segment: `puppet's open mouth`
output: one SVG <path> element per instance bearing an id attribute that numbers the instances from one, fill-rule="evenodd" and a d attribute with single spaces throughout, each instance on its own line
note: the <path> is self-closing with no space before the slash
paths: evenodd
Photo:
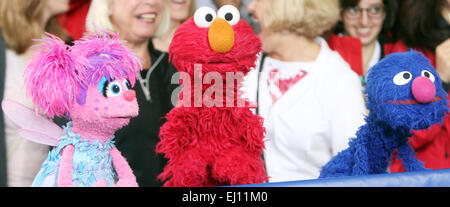
<path id="1" fill-rule="evenodd" d="M 394 102 L 393 100 L 389 100 L 388 102 L 396 105 L 404 105 L 419 104 L 423 104 L 415 100 L 398 100 Z M 430 102 L 429 103 L 437 102 L 442 100 L 442 97 L 436 97 Z"/>

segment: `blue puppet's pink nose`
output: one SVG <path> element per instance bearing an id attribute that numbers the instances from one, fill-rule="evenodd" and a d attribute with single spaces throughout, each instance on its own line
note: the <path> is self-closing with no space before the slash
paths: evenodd
<path id="1" fill-rule="evenodd" d="M 423 103 L 427 103 L 432 102 L 436 94 L 436 88 L 433 82 L 429 79 L 423 76 L 422 76 L 415 78 L 412 84 L 412 92 L 414 97 L 418 102 Z"/>

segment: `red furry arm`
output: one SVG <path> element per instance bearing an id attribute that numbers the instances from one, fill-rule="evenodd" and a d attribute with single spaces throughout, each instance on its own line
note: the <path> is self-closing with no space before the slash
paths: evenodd
<path id="1" fill-rule="evenodd" d="M 193 142 L 196 143 L 198 140 L 198 132 L 197 134 L 195 128 L 197 121 L 196 111 L 189 108 L 180 107 L 176 107 L 169 112 L 166 116 L 167 122 L 160 128 L 160 132 L 159 134 L 161 141 L 157 144 L 156 149 L 156 153 L 164 153 L 166 158 L 170 159 L 179 155 L 183 152 L 186 146 Z"/>
<path id="2" fill-rule="evenodd" d="M 116 171 L 118 175 L 119 180 L 116 185 L 117 186 L 138 187 L 138 185 L 136 181 L 136 177 L 134 176 L 133 172 L 125 158 L 121 155 L 120 151 L 115 147 L 113 148 L 112 148 L 110 152 L 112 157 L 112 161 Z"/>
<path id="3" fill-rule="evenodd" d="M 262 153 L 262 149 L 264 148 L 264 144 L 263 140 L 265 135 L 265 129 L 263 126 L 263 120 L 260 116 L 256 115 L 255 115 L 249 110 L 243 113 L 244 114 L 241 118 L 241 119 L 246 121 L 241 125 L 242 134 L 244 139 L 247 144 L 247 149 L 248 149 L 254 152 Z"/>
<path id="4" fill-rule="evenodd" d="M 72 160 L 75 149 L 73 145 L 68 145 L 62 149 L 62 155 L 60 163 L 58 176 L 57 181 L 59 187 L 71 187 L 73 186 L 72 181 Z"/>

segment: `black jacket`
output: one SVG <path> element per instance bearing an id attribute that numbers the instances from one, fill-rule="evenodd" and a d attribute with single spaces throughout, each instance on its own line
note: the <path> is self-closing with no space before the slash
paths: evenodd
<path id="1" fill-rule="evenodd" d="M 116 132 L 116 145 L 130 165 L 137 179 L 139 186 L 152 187 L 158 187 L 163 184 L 157 180 L 157 176 L 161 173 L 167 161 L 162 155 L 157 155 L 155 152 L 156 145 L 159 141 L 159 129 L 165 121 L 164 117 L 174 106 L 171 102 L 171 97 L 178 84 L 171 84 L 172 77 L 177 71 L 169 62 L 167 53 L 163 53 L 154 49 L 150 41 L 149 49 L 153 66 L 157 60 L 161 55 L 165 55 L 162 60 L 151 73 L 149 84 L 151 101 L 147 100 L 143 91 L 148 89 L 142 88 L 138 79 L 134 88 L 139 106 L 139 115 L 131 120 L 129 124 L 122 129 Z M 141 71 L 141 76 L 145 79 L 148 70 Z"/>
<path id="2" fill-rule="evenodd" d="M 0 110 L 0 187 L 6 187 L 7 183 L 6 172 L 7 163 L 6 165 L 6 144 L 4 127 L 4 121 L 3 112 L 4 111 Z M 0 32 L 0 101 L 4 100 L 3 99 L 4 91 L 5 78 L 6 62 L 6 46 L 3 39 L 1 35 L 1 29 Z"/>

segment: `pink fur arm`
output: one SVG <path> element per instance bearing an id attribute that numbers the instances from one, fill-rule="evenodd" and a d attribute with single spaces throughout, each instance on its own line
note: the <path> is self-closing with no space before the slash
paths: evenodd
<path id="1" fill-rule="evenodd" d="M 72 180 L 72 160 L 75 149 L 73 145 L 68 145 L 62 149 L 62 155 L 59 168 L 58 178 L 57 182 L 59 187 L 73 187 Z"/>
<path id="2" fill-rule="evenodd" d="M 134 176 L 133 172 L 125 158 L 121 155 L 120 151 L 115 147 L 113 148 L 112 148 L 110 152 L 112 157 L 112 161 L 116 171 L 119 179 L 116 185 L 118 187 L 138 187 L 135 176 Z"/>

